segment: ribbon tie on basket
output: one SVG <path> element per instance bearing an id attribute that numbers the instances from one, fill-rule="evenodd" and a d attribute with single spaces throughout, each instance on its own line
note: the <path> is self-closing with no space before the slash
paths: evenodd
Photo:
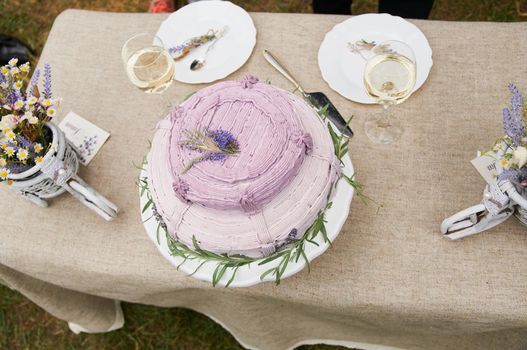
<path id="1" fill-rule="evenodd" d="M 55 156 L 53 156 L 46 162 L 44 164 L 41 169 L 42 173 L 52 180 L 56 184 L 60 186 L 64 185 L 69 178 L 73 175 L 73 169 L 66 167 L 62 161 Z"/>

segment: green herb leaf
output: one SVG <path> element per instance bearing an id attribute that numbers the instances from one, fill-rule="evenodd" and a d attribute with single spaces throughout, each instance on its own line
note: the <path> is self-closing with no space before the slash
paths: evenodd
<path id="1" fill-rule="evenodd" d="M 144 206 L 142 210 L 142 213 L 145 213 L 146 211 L 153 203 L 152 199 L 150 198 Z"/>

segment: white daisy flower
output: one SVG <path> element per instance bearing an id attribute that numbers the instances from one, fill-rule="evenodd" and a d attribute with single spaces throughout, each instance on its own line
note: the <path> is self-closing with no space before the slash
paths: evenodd
<path id="1" fill-rule="evenodd" d="M 17 100 L 14 105 L 14 109 L 17 110 L 21 109 L 24 105 L 24 102 L 21 100 Z"/>
<path id="2" fill-rule="evenodd" d="M 37 152 L 37 154 L 41 152 L 43 148 L 41 144 L 40 143 L 36 143 L 35 145 L 34 143 L 34 150 L 36 154 Z"/>
<path id="3" fill-rule="evenodd" d="M 29 72 L 30 68 L 30 66 L 29 62 L 26 63 L 20 66 L 21 71 L 26 73 Z"/>
<path id="4" fill-rule="evenodd" d="M 9 85 L 7 82 L 4 82 L 0 84 L 0 87 L 5 90 L 8 89 Z"/>
<path id="5" fill-rule="evenodd" d="M 15 139 L 16 137 L 15 133 L 11 130 L 9 130 L 6 134 L 5 132 L 5 136 L 10 140 L 11 140 L 11 141 Z"/>
<path id="6" fill-rule="evenodd" d="M 4 143 L 3 141 L 0 145 L 0 149 L 1 148 L 4 150 L 8 147 L 8 143 L 4 141 Z"/>
<path id="7" fill-rule="evenodd" d="M 56 114 L 56 110 L 53 108 L 48 108 L 47 111 L 47 116 L 52 117 Z"/>
<path id="8" fill-rule="evenodd" d="M 3 66 L 0 68 L 0 72 L 5 76 L 8 75 L 9 71 L 9 68 L 7 66 Z"/>
<path id="9" fill-rule="evenodd" d="M 11 58 L 13 59 L 9 60 L 8 64 L 12 67 L 13 67 L 18 63 L 18 59 L 16 58 Z"/>
<path id="10" fill-rule="evenodd" d="M 33 116 L 31 116 L 28 120 L 29 124 L 35 125 L 36 124 L 40 121 L 39 120 L 37 117 Z"/>
<path id="11" fill-rule="evenodd" d="M 49 107 L 53 104 L 51 99 L 45 99 L 42 103 L 42 105 L 46 107 Z"/>
<path id="12" fill-rule="evenodd" d="M 35 96 L 31 96 L 26 100 L 28 101 L 26 101 L 28 105 L 33 105 L 38 101 L 36 97 Z"/>
<path id="13" fill-rule="evenodd" d="M 20 70 L 19 68 L 15 66 L 16 67 L 11 68 L 11 73 L 14 75 L 18 74 L 19 72 L 20 74 Z"/>
<path id="14" fill-rule="evenodd" d="M 7 146 L 9 147 L 6 147 L 4 151 L 5 151 L 6 155 L 8 155 L 10 157 L 14 156 L 15 152 L 13 148 L 14 147 Z"/>
<path id="15" fill-rule="evenodd" d="M 5 167 L 1 169 L 0 170 L 0 179 L 4 180 L 8 180 L 7 179 L 10 173 L 10 170 L 5 168 Z"/>
<path id="16" fill-rule="evenodd" d="M 38 164 L 42 163 L 43 161 L 43 157 L 41 156 L 39 156 L 35 158 L 35 163 Z"/>
<path id="17" fill-rule="evenodd" d="M 17 153 L 17 158 L 21 161 L 26 161 L 29 155 L 29 151 L 23 148 L 19 148 L 18 152 Z"/>
<path id="18" fill-rule="evenodd" d="M 20 90 L 22 88 L 23 84 L 23 82 L 19 80 L 14 83 L 14 87 L 16 90 Z"/>
<path id="19" fill-rule="evenodd" d="M 5 158 L 0 158 L 0 166 L 4 166 L 8 163 L 7 162 Z"/>

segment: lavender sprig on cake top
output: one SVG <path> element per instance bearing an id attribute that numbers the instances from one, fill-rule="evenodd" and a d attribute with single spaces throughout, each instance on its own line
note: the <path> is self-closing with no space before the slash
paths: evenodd
<path id="1" fill-rule="evenodd" d="M 227 157 L 239 153 L 239 144 L 232 134 L 228 131 L 219 129 L 217 130 L 212 130 L 204 129 L 203 131 L 195 130 L 194 132 L 186 131 L 187 140 L 182 141 L 180 145 L 187 149 L 199 152 L 202 155 L 193 158 L 189 164 L 183 169 L 182 174 L 184 174 L 195 164 L 204 161 L 216 161 L 223 160 Z"/>

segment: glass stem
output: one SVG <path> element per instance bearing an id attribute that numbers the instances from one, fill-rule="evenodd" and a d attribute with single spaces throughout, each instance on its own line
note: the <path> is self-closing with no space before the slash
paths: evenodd
<path id="1" fill-rule="evenodd" d="M 378 126 L 383 128 L 387 128 L 391 126 L 390 118 L 391 114 L 391 111 L 389 110 L 390 106 L 389 104 L 383 104 L 383 110 L 379 119 L 377 123 Z"/>

